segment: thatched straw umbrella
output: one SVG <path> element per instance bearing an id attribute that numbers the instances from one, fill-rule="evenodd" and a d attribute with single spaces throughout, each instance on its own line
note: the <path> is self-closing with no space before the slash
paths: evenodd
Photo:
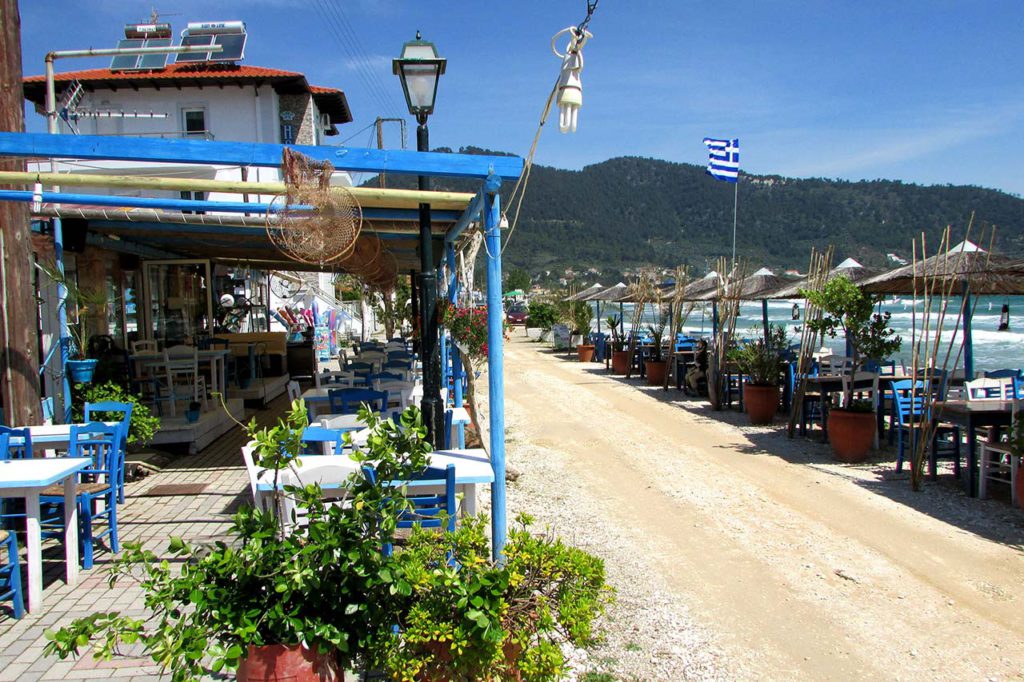
<path id="1" fill-rule="evenodd" d="M 618 284 L 598 291 L 582 299 L 588 301 L 597 301 L 598 334 L 601 332 L 601 302 L 607 301 L 609 302 L 620 301 L 620 321 L 624 321 L 623 312 L 623 306 L 621 300 L 628 292 L 628 288 L 625 283 L 619 282 Z"/>
<path id="2" fill-rule="evenodd" d="M 588 297 L 604 289 L 605 287 L 599 283 L 595 283 L 595 284 L 563 299 L 565 301 L 578 301 L 587 300 Z"/>
<path id="3" fill-rule="evenodd" d="M 738 293 L 729 293 L 729 296 L 744 300 L 761 300 L 762 306 L 762 317 L 764 333 L 768 335 L 768 310 L 767 303 L 770 293 L 790 283 L 790 280 L 780 277 L 767 268 L 761 268 L 742 280 L 738 285 Z M 697 300 L 714 301 L 719 297 L 717 288 L 697 297 Z"/>
<path id="4" fill-rule="evenodd" d="M 1024 260 L 991 254 L 970 241 L 964 241 L 952 247 L 945 253 L 933 256 L 915 264 L 910 264 L 862 281 L 858 285 L 868 293 L 900 295 L 914 295 L 916 278 L 919 288 L 924 281 L 933 281 L 936 292 L 941 290 L 960 295 L 963 301 L 963 346 L 965 377 L 969 379 L 973 378 L 973 350 L 971 334 L 971 295 L 1024 295 Z"/>
<path id="5" fill-rule="evenodd" d="M 847 258 L 828 273 L 828 280 L 841 274 L 855 283 L 860 282 L 880 274 L 880 270 L 863 266 L 853 258 Z M 774 299 L 785 299 L 802 298 L 800 290 L 807 287 L 808 281 L 806 277 L 795 282 L 789 283 L 771 292 L 767 298 Z"/>

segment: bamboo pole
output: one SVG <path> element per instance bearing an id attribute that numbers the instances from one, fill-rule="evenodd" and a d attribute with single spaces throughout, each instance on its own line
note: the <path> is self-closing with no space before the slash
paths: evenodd
<path id="1" fill-rule="evenodd" d="M 795 437 L 796 423 L 800 413 L 807 386 L 806 376 L 810 370 L 812 359 L 817 343 L 817 332 L 810 328 L 809 321 L 820 319 L 822 310 L 805 299 L 804 316 L 804 323 L 801 330 L 801 339 L 796 370 L 798 380 L 795 385 L 790 406 L 790 415 L 787 431 L 788 438 Z M 809 265 L 806 289 L 820 291 L 826 283 L 831 266 L 833 247 L 830 246 L 824 254 L 812 249 Z"/>
<path id="2" fill-rule="evenodd" d="M 2 171 L 0 175 L 0 183 L 6 184 L 30 186 L 37 182 L 47 185 L 176 191 L 186 190 L 232 194 L 252 194 L 283 195 L 287 193 L 287 186 L 282 182 L 250 182 L 179 177 L 156 177 L 71 173 L 50 173 Z M 475 195 L 470 193 L 430 191 L 367 187 L 344 187 L 347 191 L 354 195 L 360 206 L 370 208 L 418 208 L 420 203 L 430 203 L 432 208 L 442 210 L 465 210 Z"/>

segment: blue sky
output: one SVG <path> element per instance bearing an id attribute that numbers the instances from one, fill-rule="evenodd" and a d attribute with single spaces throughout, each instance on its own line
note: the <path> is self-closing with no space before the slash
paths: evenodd
<path id="1" fill-rule="evenodd" d="M 577 134 L 564 136 L 557 131 L 557 111 L 544 130 L 535 161 L 573 169 L 625 154 L 704 164 L 703 136 L 740 137 L 744 172 L 802 177 L 887 178 L 927 184 L 974 184 L 1024 195 L 1024 4 L 1019 0 L 902 0 L 898 2 L 819 0 L 735 0 L 730 3 L 682 0 L 601 0 L 590 27 L 594 37 L 585 49 L 584 100 Z M 548 47 L 553 33 L 583 19 L 585 0 L 495 2 L 424 0 L 248 0 L 244 1 L 21 0 L 23 55 L 25 73 L 41 74 L 46 50 L 115 46 L 124 23 L 145 19 L 154 3 L 178 32 L 189 21 L 243 19 L 250 34 L 245 63 L 302 71 L 315 84 L 339 87 L 346 92 L 356 120 L 341 129 L 350 146 L 369 145 L 369 131 L 358 132 L 378 115 L 397 116 L 404 111 L 399 81 L 391 73 L 390 61 L 418 28 L 449 59 L 430 126 L 432 146 L 472 145 L 526 154 L 560 64 Z M 108 60 L 59 61 L 58 70 L 105 66 Z M 388 131 L 387 147 L 399 147 L 397 132 Z M 30 130 L 42 130 L 41 118 L 31 114 Z"/>

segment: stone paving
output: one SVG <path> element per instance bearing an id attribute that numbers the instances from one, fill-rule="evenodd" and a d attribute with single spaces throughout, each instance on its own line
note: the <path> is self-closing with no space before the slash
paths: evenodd
<path id="1" fill-rule="evenodd" d="M 44 657 L 45 631 L 99 610 L 108 611 L 117 610 L 132 616 L 144 616 L 142 590 L 122 582 L 113 591 L 107 587 L 107 572 L 112 556 L 106 546 L 98 548 L 94 568 L 81 572 L 78 585 L 69 588 L 64 582 L 63 548 L 53 539 L 43 543 L 44 577 L 43 608 L 18 620 L 13 619 L 7 602 L 0 603 L 0 681 L 67 680 L 114 678 L 121 680 L 151 680 L 160 676 L 159 668 L 137 651 L 125 651 L 113 661 L 95 661 L 89 652 L 75 660 Z M 239 452 L 246 435 L 240 427 L 230 431 L 198 455 L 178 455 L 158 472 L 138 481 L 126 483 L 126 501 L 118 510 L 120 540 L 141 541 L 146 548 L 161 554 L 166 550 L 168 537 L 176 534 L 188 540 L 220 534 L 228 527 L 231 515 L 238 505 L 250 500 L 248 478 Z M 255 415 L 260 424 L 269 424 L 287 408 L 287 398 L 280 397 Z M 25 565 L 23 556 L 22 567 L 24 585 Z"/>

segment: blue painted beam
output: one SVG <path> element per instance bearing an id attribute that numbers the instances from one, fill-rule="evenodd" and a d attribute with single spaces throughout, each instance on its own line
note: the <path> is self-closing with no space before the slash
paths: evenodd
<path id="1" fill-rule="evenodd" d="M 963 338 L 963 348 L 965 380 L 972 380 L 974 377 L 974 365 L 972 331 L 972 319 L 973 309 L 971 299 L 971 295 L 967 283 L 964 283 L 962 296 Z"/>
<path id="2" fill-rule="evenodd" d="M 503 561 L 503 552 L 507 537 L 506 481 L 503 355 L 504 338 L 503 333 L 504 312 L 502 299 L 501 268 L 500 196 L 488 192 L 484 198 L 484 214 L 486 249 L 486 289 L 488 334 L 488 362 L 490 421 L 490 456 L 495 478 L 491 488 L 492 538 L 492 558 L 496 561 Z"/>
<path id="3" fill-rule="evenodd" d="M 229 213 L 256 213 L 277 212 L 283 208 L 283 204 L 276 204 L 186 200 L 169 198 L 131 197 L 122 196 L 55 192 L 42 192 L 42 202 L 76 205 L 144 208 L 183 211 L 195 211 Z M 418 220 L 418 211 L 411 209 L 396 209 L 364 208 L 363 217 L 371 220 L 414 221 Z M 0 201 L 11 201 L 30 202 L 34 199 L 32 191 L 0 190 Z M 457 211 L 434 211 L 432 214 L 438 222 L 448 222 L 457 220 L 460 215 Z"/>
<path id="4" fill-rule="evenodd" d="M 482 187 L 476 194 L 453 227 L 446 236 L 446 241 L 452 243 L 468 228 L 469 224 L 478 218 L 483 208 L 485 190 Z M 500 180 L 498 180 L 499 185 L 500 187 Z"/>
<path id="5" fill-rule="evenodd" d="M 0 156 L 121 160 L 126 161 L 237 165 L 244 166 L 280 167 L 285 145 L 276 144 L 134 137 L 92 136 L 87 135 L 69 136 L 29 133 L 0 133 Z M 523 171 L 523 158 L 508 156 L 495 156 L 324 146 L 287 145 L 293 149 L 318 161 L 328 161 L 337 169 L 350 171 L 452 177 L 485 178 L 492 173 L 505 180 L 516 180 Z"/>

